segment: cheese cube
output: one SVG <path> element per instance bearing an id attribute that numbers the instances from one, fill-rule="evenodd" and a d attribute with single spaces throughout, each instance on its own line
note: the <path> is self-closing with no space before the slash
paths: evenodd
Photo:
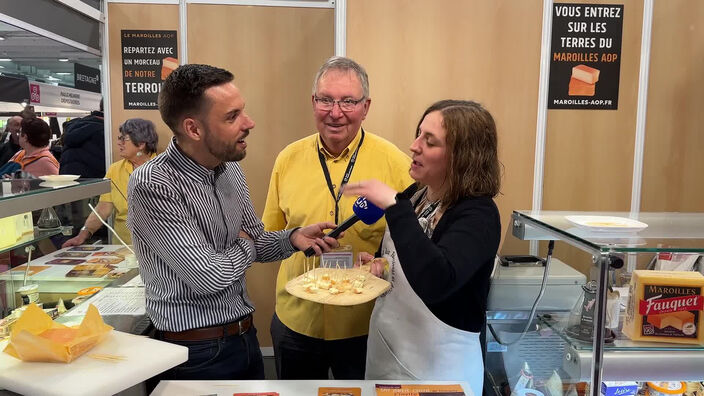
<path id="1" fill-rule="evenodd" d="M 599 79 L 600 70 L 581 64 L 572 68 L 572 78 L 576 79 L 589 84 L 595 84 Z"/>
<path id="2" fill-rule="evenodd" d="M 574 78 L 570 78 L 568 96 L 595 96 L 595 84 L 586 83 L 573 77 Z"/>
<path id="3" fill-rule="evenodd" d="M 635 270 L 631 278 L 629 299 L 623 326 L 623 333 L 631 339 L 637 341 L 664 342 L 694 344 L 704 344 L 704 276 L 698 272 L 688 271 L 657 271 Z"/>
<path id="4" fill-rule="evenodd" d="M 171 57 L 167 57 L 163 59 L 162 60 L 161 79 L 162 81 L 166 79 L 171 73 L 174 70 L 179 66 L 178 61 L 176 58 Z"/>

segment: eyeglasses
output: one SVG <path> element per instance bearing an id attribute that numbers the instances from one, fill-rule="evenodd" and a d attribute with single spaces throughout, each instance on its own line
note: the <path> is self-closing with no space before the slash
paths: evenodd
<path id="1" fill-rule="evenodd" d="M 317 97 L 317 95 L 314 99 L 317 108 L 324 111 L 328 111 L 332 110 L 335 104 L 339 105 L 341 111 L 345 112 L 349 112 L 355 110 L 358 104 L 366 99 L 363 97 L 357 100 L 353 99 L 334 100 L 334 99 L 326 97 Z"/>
<path id="2" fill-rule="evenodd" d="M 124 135 L 120 135 L 116 138 L 121 142 L 129 141 L 131 140 L 128 135 L 126 135 L 122 134 Z"/>

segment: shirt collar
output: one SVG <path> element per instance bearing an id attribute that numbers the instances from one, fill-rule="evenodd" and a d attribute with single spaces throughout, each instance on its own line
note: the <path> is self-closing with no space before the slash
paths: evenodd
<path id="1" fill-rule="evenodd" d="M 357 147 L 361 138 L 361 128 L 355 136 L 348 146 L 344 148 L 340 155 L 336 156 L 330 153 L 324 146 L 319 132 L 316 138 L 317 144 L 321 153 L 328 159 L 335 159 L 346 158 L 350 153 L 352 151 Z"/>
<path id="2" fill-rule="evenodd" d="M 215 169 L 211 170 L 197 163 L 179 148 L 174 137 L 165 150 L 165 154 L 170 160 L 176 170 L 181 172 L 186 176 L 194 180 L 201 180 L 207 183 L 213 183 L 218 174 L 223 172 L 225 164 L 223 163 L 219 164 Z"/>
<path id="3" fill-rule="evenodd" d="M 126 159 L 124 159 L 123 162 L 123 167 L 125 167 L 128 171 L 129 173 L 133 172 L 136 168 L 132 162 Z M 152 154 L 148 154 L 149 158 L 149 160 L 153 159 L 156 157 L 156 153 L 150 153 Z"/>

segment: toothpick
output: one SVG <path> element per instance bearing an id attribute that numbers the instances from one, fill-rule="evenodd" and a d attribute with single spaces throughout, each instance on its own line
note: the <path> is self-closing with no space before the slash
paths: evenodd
<path id="1" fill-rule="evenodd" d="M 100 221 L 104 225 L 105 225 L 122 244 L 125 247 L 134 255 L 136 256 L 134 251 L 125 243 L 111 226 L 105 222 L 92 205 L 93 204 L 88 204 L 89 207 Z"/>

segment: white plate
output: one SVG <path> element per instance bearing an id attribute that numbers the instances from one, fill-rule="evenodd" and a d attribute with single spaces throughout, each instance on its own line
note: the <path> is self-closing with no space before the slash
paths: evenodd
<path id="1" fill-rule="evenodd" d="M 39 176 L 39 178 L 45 181 L 52 182 L 62 182 L 73 181 L 81 177 L 80 176 L 80 175 L 58 174 L 60 175 L 49 175 Z"/>
<path id="2" fill-rule="evenodd" d="M 39 184 L 40 187 L 55 188 L 53 189 L 70 186 L 77 185 L 80 183 L 76 181 L 66 181 L 56 182 L 44 181 Z"/>
<path id="3" fill-rule="evenodd" d="M 592 231 L 605 232 L 615 232 L 619 233 L 626 232 L 634 232 L 639 231 L 649 226 L 647 224 L 633 219 L 621 217 L 608 216 L 573 215 L 575 216 L 565 216 L 565 219 L 576 226 Z"/>

